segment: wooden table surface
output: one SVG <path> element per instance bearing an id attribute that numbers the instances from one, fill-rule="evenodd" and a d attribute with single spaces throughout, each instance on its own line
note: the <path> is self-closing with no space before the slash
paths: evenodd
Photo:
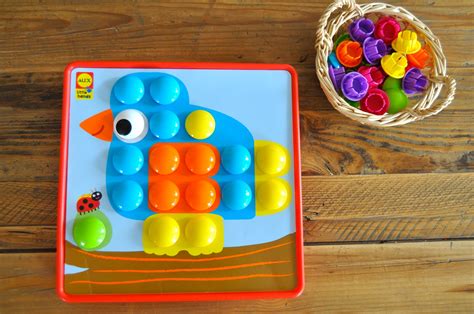
<path id="1" fill-rule="evenodd" d="M 123 3 L 82 0 L 73 5 L 57 1 L 8 1 L 0 3 L 0 313 L 20 312 L 149 311 L 323 311 L 472 312 L 474 308 L 474 105 L 474 44 L 474 1 L 389 1 L 393 4 L 403 5 L 431 27 L 441 40 L 448 62 L 449 73 L 457 79 L 458 90 L 454 103 L 439 115 L 407 126 L 385 129 L 363 126 L 346 118 L 334 110 L 324 97 L 314 73 L 314 35 L 319 17 L 329 1 L 298 2 L 242 1 L 210 2 L 136 1 Z M 300 107 L 304 218 L 306 289 L 301 297 L 289 300 L 146 304 L 65 304 L 55 295 L 55 233 L 62 81 L 62 73 L 66 64 L 75 60 L 134 60 L 287 63 L 295 66 L 300 78 Z"/>

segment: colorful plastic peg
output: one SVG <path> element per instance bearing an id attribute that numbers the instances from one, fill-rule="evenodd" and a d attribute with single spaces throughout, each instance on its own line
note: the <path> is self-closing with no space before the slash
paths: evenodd
<path id="1" fill-rule="evenodd" d="M 428 85 L 428 81 L 427 77 L 423 74 L 421 72 L 418 68 L 412 68 L 406 73 L 402 81 L 402 85 L 403 91 L 407 94 L 414 94 L 419 93 L 424 91 Z"/>
<path id="2" fill-rule="evenodd" d="M 382 58 L 381 63 L 383 70 L 390 76 L 394 78 L 401 78 L 404 76 L 407 65 L 408 64 L 407 59 L 404 55 L 398 52 L 396 52 L 389 55 L 387 55 Z"/>
<path id="3" fill-rule="evenodd" d="M 406 108 L 406 107 L 408 103 L 408 98 L 402 90 L 392 89 L 385 91 L 388 97 L 390 102 L 390 107 L 389 105 L 388 112 L 389 114 L 393 114 L 397 113 Z"/>
<path id="4" fill-rule="evenodd" d="M 337 57 L 335 53 L 333 52 L 329 55 L 328 60 L 329 64 L 334 68 L 340 68 L 341 66 L 341 65 L 337 59 Z"/>
<path id="5" fill-rule="evenodd" d="M 77 245 L 82 249 L 88 251 L 92 251 L 97 249 L 104 245 L 107 239 L 107 231 L 108 233 L 107 225 L 97 216 L 88 216 L 86 217 L 75 221 L 73 228 L 73 238 Z"/>
<path id="6" fill-rule="evenodd" d="M 336 54 L 337 58 L 342 65 L 346 67 L 351 68 L 356 66 L 360 64 L 362 60 L 362 56 L 363 52 L 360 43 L 353 41 L 343 41 L 336 49 Z"/>
<path id="7" fill-rule="evenodd" d="M 374 32 L 375 28 L 374 24 L 370 19 L 364 18 L 359 18 L 351 23 L 349 26 L 349 31 L 350 37 L 354 40 L 362 43 L 365 39 L 371 36 Z"/>
<path id="8" fill-rule="evenodd" d="M 343 33 L 345 34 L 340 35 L 336 40 L 334 43 L 333 50 L 337 50 L 336 49 L 340 43 L 346 40 L 351 40 L 351 38 L 349 34 L 347 33 Z"/>
<path id="9" fill-rule="evenodd" d="M 392 17 L 384 16 L 379 18 L 375 25 L 375 30 L 374 34 L 375 38 L 382 39 L 386 44 L 390 44 L 393 40 L 397 38 L 397 36 L 401 29 L 400 24 Z"/>
<path id="10" fill-rule="evenodd" d="M 369 88 L 369 85 L 366 78 L 358 72 L 350 72 L 343 77 L 341 84 L 341 88 L 343 93 L 346 98 L 352 101 L 358 101 L 362 99 L 366 95 Z"/>
<path id="11" fill-rule="evenodd" d="M 382 88 L 385 91 L 387 91 L 391 89 L 400 90 L 402 89 L 401 81 L 403 80 L 399 79 L 396 79 L 392 77 L 387 77 L 384 82 Z"/>
<path id="12" fill-rule="evenodd" d="M 188 134 L 195 139 L 201 140 L 206 139 L 214 133 L 215 129 L 215 120 L 213 116 L 208 112 L 204 110 L 195 110 L 188 115 L 185 121 L 185 128 Z"/>
<path id="13" fill-rule="evenodd" d="M 381 69 L 377 67 L 373 66 L 370 67 L 362 66 L 358 69 L 358 72 L 364 76 L 367 80 L 369 84 L 369 88 L 376 88 L 382 84 L 385 78 L 385 75 Z"/>
<path id="14" fill-rule="evenodd" d="M 417 53 L 407 55 L 407 57 L 409 64 L 417 68 L 422 69 L 427 65 L 430 58 L 430 56 L 425 48 L 421 48 Z"/>
<path id="15" fill-rule="evenodd" d="M 329 75 L 332 82 L 337 92 L 338 91 L 339 91 L 341 87 L 341 83 L 343 78 L 345 75 L 345 67 L 335 68 L 331 65 L 329 65 Z"/>
<path id="16" fill-rule="evenodd" d="M 394 50 L 400 53 L 409 54 L 413 54 L 417 52 L 421 49 L 421 43 L 418 41 L 416 32 L 408 30 L 405 30 L 397 34 L 399 35 L 397 37 L 392 43 L 392 46 Z"/>
<path id="17" fill-rule="evenodd" d="M 369 37 L 364 40 L 363 45 L 363 51 L 365 59 L 365 60 L 371 64 L 376 64 L 381 58 L 387 54 L 387 47 L 383 40 L 379 39 L 375 39 L 371 37 Z"/>
<path id="18" fill-rule="evenodd" d="M 385 92 L 379 89 L 372 89 L 367 92 L 367 94 L 360 102 L 360 109 L 367 112 L 377 115 L 382 115 L 386 113 L 389 107 L 390 103 L 389 98 Z"/>

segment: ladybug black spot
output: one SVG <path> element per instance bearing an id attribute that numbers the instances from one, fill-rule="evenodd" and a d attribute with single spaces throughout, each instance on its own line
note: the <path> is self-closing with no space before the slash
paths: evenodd
<path id="1" fill-rule="evenodd" d="M 79 208 L 80 210 L 84 210 L 84 206 L 80 205 L 82 206 L 79 206 Z"/>
<path id="2" fill-rule="evenodd" d="M 91 203 L 89 203 L 88 207 L 91 208 L 93 207 L 93 204 Z"/>
<path id="3" fill-rule="evenodd" d="M 87 204 L 88 200 L 87 199 L 83 199 L 83 203 L 86 204 Z"/>

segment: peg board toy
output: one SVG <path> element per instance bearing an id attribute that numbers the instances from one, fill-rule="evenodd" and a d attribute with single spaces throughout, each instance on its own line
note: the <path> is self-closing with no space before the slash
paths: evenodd
<path id="1" fill-rule="evenodd" d="M 80 62 L 69 65 L 65 72 L 58 219 L 57 289 L 61 298 L 67 301 L 84 302 L 111 301 L 172 301 L 294 297 L 301 293 L 303 286 L 303 263 L 297 79 L 295 70 L 287 65 L 197 64 L 110 62 Z"/>

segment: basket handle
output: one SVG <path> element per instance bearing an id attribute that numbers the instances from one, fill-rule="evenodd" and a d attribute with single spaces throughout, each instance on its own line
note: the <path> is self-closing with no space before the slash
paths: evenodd
<path id="1" fill-rule="evenodd" d="M 350 11 L 357 11 L 358 14 L 362 16 L 363 12 L 358 4 L 356 4 L 355 0 L 336 0 L 328 6 L 321 17 L 319 21 L 319 27 L 316 34 L 316 42 L 320 45 L 326 45 L 331 42 L 331 38 L 327 38 L 327 40 L 323 40 L 328 36 L 326 29 L 330 21 L 330 19 L 334 12 L 345 7 Z"/>
<path id="2" fill-rule="evenodd" d="M 455 95 L 456 89 L 456 81 L 453 77 L 449 76 L 441 76 L 430 78 L 430 80 L 436 84 L 442 84 L 447 87 L 447 93 L 445 99 L 437 104 L 430 108 L 415 110 L 409 110 L 409 113 L 414 116 L 421 119 L 432 116 L 437 114 L 447 107 L 453 100 Z"/>

